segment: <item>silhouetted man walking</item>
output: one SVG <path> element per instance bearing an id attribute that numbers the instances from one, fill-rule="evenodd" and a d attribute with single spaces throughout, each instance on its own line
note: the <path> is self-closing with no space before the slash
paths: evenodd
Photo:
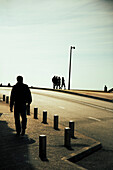
<path id="1" fill-rule="evenodd" d="M 30 105 L 32 101 L 31 93 L 28 86 L 29 85 L 23 84 L 23 78 L 22 76 L 18 76 L 17 78 L 17 82 L 12 89 L 10 99 L 10 110 L 12 113 L 13 109 L 13 104 L 14 106 L 14 111 L 15 123 L 17 134 L 18 135 L 20 135 L 20 132 L 22 132 L 21 135 L 23 136 L 25 133 L 26 126 L 27 122 L 26 111 L 26 106 L 27 104 Z M 21 128 L 20 120 L 20 116 L 21 114 L 22 122 L 22 126 Z"/>

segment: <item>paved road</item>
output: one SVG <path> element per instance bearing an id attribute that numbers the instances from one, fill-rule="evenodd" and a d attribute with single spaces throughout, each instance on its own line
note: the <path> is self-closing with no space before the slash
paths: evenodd
<path id="1" fill-rule="evenodd" d="M 76 129 L 77 131 L 95 139 L 101 142 L 103 146 L 102 150 L 98 152 L 79 162 L 77 164 L 81 165 L 86 168 L 91 169 L 112 169 L 113 165 L 113 103 L 86 98 L 73 95 L 54 92 L 39 90 L 32 90 L 33 102 L 31 106 L 31 112 L 33 112 L 33 107 L 38 107 L 39 111 L 40 112 L 38 113 L 42 115 L 42 110 L 47 110 L 48 112 L 48 118 L 53 119 L 53 114 L 58 114 L 60 119 L 60 123 L 66 126 L 68 126 L 69 119 L 70 120 L 74 120 L 76 123 Z M 7 94 L 9 94 L 9 92 L 7 89 Z"/>

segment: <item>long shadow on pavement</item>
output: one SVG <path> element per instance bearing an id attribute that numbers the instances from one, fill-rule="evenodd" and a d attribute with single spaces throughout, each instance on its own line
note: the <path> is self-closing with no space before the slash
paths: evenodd
<path id="1" fill-rule="evenodd" d="M 10 169 L 14 169 L 18 170 L 23 169 L 28 169 L 33 170 L 34 168 L 32 164 L 30 163 L 29 154 L 29 150 L 28 148 L 29 144 L 32 144 L 36 142 L 32 139 L 29 139 L 27 135 L 24 136 L 26 137 L 19 137 L 14 134 L 14 130 L 8 127 L 8 123 L 5 121 L 0 121 L 0 155 L 0 168 L 1 170 L 3 169 L 7 170 Z"/>

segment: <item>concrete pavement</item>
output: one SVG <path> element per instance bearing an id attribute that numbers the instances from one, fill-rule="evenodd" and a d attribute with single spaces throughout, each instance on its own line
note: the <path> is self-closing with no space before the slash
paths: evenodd
<path id="1" fill-rule="evenodd" d="M 42 113 L 38 113 L 38 119 L 34 119 L 34 113 L 31 113 L 28 117 L 26 135 L 23 137 L 19 136 L 21 137 L 16 136 L 14 121 L 13 112 L 12 114 L 9 110 L 9 104 L 7 104 L 1 100 L 0 103 L 0 149 L 1 153 L 0 160 L 0 169 L 6 169 L 4 170 L 15 169 L 49 169 L 61 170 L 64 169 L 70 170 L 81 169 L 85 169 L 71 162 L 75 162 L 93 152 L 101 148 L 101 143 L 91 138 L 85 136 L 76 131 L 75 132 L 75 138 L 71 140 L 71 149 L 68 149 L 64 147 L 64 130 L 65 126 L 59 125 L 59 130 L 54 130 L 53 127 L 53 120 L 47 119 L 48 124 L 43 124 L 42 121 Z M 39 135 L 43 135 L 41 134 L 46 135 L 47 139 L 47 159 L 46 161 L 42 161 L 39 157 Z M 67 127 L 69 126 L 67 123 Z"/>

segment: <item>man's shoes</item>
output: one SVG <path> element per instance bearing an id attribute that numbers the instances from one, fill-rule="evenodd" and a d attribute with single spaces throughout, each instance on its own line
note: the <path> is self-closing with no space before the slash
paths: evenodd
<path id="1" fill-rule="evenodd" d="M 17 134 L 15 135 L 20 136 L 20 132 L 17 131 Z"/>
<path id="2" fill-rule="evenodd" d="M 23 129 L 21 135 L 24 136 L 25 134 L 25 129 Z"/>

